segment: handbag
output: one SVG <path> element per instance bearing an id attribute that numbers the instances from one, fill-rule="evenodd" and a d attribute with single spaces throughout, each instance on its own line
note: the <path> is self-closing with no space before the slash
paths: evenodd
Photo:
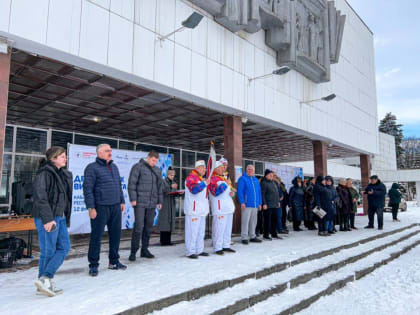
<path id="1" fill-rule="evenodd" d="M 321 220 L 327 213 L 327 212 L 321 208 L 317 208 L 319 207 L 315 208 L 312 210 L 314 214 L 318 216 Z"/>

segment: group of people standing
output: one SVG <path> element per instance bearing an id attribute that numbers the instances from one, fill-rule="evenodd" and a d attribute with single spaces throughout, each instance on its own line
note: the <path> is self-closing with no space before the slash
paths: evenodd
<path id="1" fill-rule="evenodd" d="M 236 253 L 231 247 L 232 222 L 235 209 L 234 199 L 236 194 L 241 210 L 241 242 L 245 245 L 262 242 L 258 235 L 262 232 L 264 240 L 281 239 L 280 235 L 289 234 L 286 219 L 292 220 L 294 231 L 301 231 L 302 221 L 308 230 L 317 230 L 319 236 L 329 236 L 336 233 L 335 225 L 339 225 L 339 231 L 350 231 L 356 228 L 354 224 L 359 196 L 350 179 L 342 180 L 336 188 L 331 176 L 311 178 L 306 183 L 299 177 L 294 178 L 290 191 L 272 170 L 266 170 L 261 182 L 256 178 L 254 167 L 250 164 L 237 182 L 237 190 L 233 187 L 227 172 L 228 161 L 223 158 L 216 162 L 212 174 L 206 174 L 206 163 L 202 160 L 196 162 L 195 169 L 186 177 L 184 206 L 185 220 L 185 242 L 186 256 L 191 259 L 209 256 L 204 250 L 204 242 L 206 219 L 211 209 L 212 216 L 212 241 L 214 253 L 221 256 L 227 253 Z M 38 278 L 35 283 L 38 293 L 51 297 L 63 292 L 56 287 L 53 279 L 56 272 L 63 262 L 70 249 L 70 240 L 67 229 L 70 224 L 72 201 L 73 176 L 66 168 L 67 161 L 65 148 L 52 147 L 46 151 L 46 159 L 42 162 L 34 180 L 33 213 L 41 253 Z M 112 162 L 112 148 L 107 144 L 101 144 L 96 148 L 97 155 L 96 160 L 87 166 L 84 174 L 83 193 L 90 220 L 91 230 L 88 254 L 89 276 L 98 276 L 101 240 L 106 225 L 108 231 L 109 243 L 108 268 L 112 270 L 124 270 L 128 267 L 121 263 L 119 253 L 122 214 L 125 210 L 125 201 L 118 167 Z M 152 151 L 132 167 L 128 182 L 128 195 L 135 214 L 135 224 L 132 231 L 130 261 L 135 262 L 141 244 L 140 257 L 151 259 L 155 257 L 149 250 L 149 242 L 157 208 L 159 212 L 157 227 L 160 232 L 160 241 L 163 246 L 172 245 L 171 234 L 175 228 L 175 195 L 181 193 L 174 181 L 175 172 L 170 168 L 164 180 L 158 165 L 159 153 Z M 365 228 L 373 228 L 375 212 L 378 218 L 378 229 L 383 229 L 383 211 L 385 200 L 386 188 L 376 176 L 371 176 L 371 183 L 365 188 L 369 203 L 369 225 Z M 393 204 L 398 204 L 401 196 L 395 192 L 389 193 Z M 393 207 L 394 221 L 397 220 L 394 207 L 398 212 L 398 206 Z"/>

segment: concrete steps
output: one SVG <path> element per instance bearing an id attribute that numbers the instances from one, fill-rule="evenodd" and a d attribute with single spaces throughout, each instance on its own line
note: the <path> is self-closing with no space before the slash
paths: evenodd
<path id="1" fill-rule="evenodd" d="M 145 314 L 153 312 L 160 314 L 233 314 L 238 312 L 263 313 L 271 313 L 292 314 L 308 306 L 325 294 L 330 294 L 347 283 L 356 280 L 384 264 L 398 257 L 420 243 L 420 229 L 417 223 L 403 228 L 380 234 L 364 239 L 297 259 L 292 261 L 274 265 L 264 269 L 232 279 L 215 283 L 135 307 L 120 314 Z M 291 303 L 281 305 L 271 299 L 286 300 Z M 296 294 L 295 298 L 281 298 L 285 294 Z M 306 299 L 298 298 L 300 291 L 304 291 Z M 274 302 L 276 309 L 271 310 L 269 306 Z M 314 238 L 315 242 L 323 239 Z"/>

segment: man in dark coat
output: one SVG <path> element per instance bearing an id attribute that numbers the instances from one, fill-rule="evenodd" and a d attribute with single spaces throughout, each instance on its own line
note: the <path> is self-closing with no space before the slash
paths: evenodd
<path id="1" fill-rule="evenodd" d="M 340 227 L 340 231 L 351 231 L 350 224 L 350 215 L 353 210 L 353 199 L 350 191 L 347 186 L 347 182 L 345 179 L 341 179 L 339 184 L 336 189 L 337 191 L 338 199 L 337 210 L 338 208 Z"/>
<path id="2" fill-rule="evenodd" d="M 85 203 L 89 211 L 89 216 L 91 220 L 91 231 L 88 255 L 90 276 L 97 276 L 99 264 L 101 241 L 105 226 L 108 228 L 109 242 L 109 269 L 115 270 L 120 269 L 124 270 L 127 267 L 119 262 L 119 249 L 121 233 L 121 222 L 122 216 L 121 212 L 125 211 L 125 202 L 121 184 L 121 178 L 117 167 L 112 160 L 112 148 L 107 144 L 102 144 L 97 147 L 97 156 L 96 161 L 88 165 L 85 170 L 84 175 L 83 190 Z"/>
<path id="3" fill-rule="evenodd" d="M 270 233 L 273 238 L 279 238 L 277 232 L 278 222 L 273 222 L 272 216 L 275 215 L 277 220 L 278 216 L 277 210 L 281 207 L 280 201 L 283 199 L 281 190 L 279 186 L 275 180 L 274 182 L 274 172 L 269 169 L 265 170 L 265 175 L 260 184 L 261 186 L 262 201 L 263 205 L 264 225 L 264 239 L 271 240 Z M 281 222 L 281 211 L 280 213 L 280 224 Z"/>
<path id="4" fill-rule="evenodd" d="M 364 192 L 368 197 L 368 212 L 369 224 L 364 228 L 370 229 L 374 228 L 374 220 L 375 212 L 377 215 L 378 225 L 378 229 L 381 230 L 383 229 L 383 212 L 385 204 L 386 188 L 384 184 L 379 180 L 378 176 L 374 175 L 370 177 L 370 184 L 366 188 Z"/>
<path id="5" fill-rule="evenodd" d="M 159 158 L 159 154 L 155 151 L 150 151 L 146 159 L 142 159 L 136 164 L 132 168 L 130 172 L 128 184 L 128 192 L 130 200 L 135 212 L 135 225 L 132 233 L 130 261 L 135 261 L 141 238 L 142 242 L 141 257 L 150 258 L 155 258 L 148 249 L 150 237 L 155 216 L 156 207 L 160 210 L 162 206 L 163 199 L 162 186 L 162 176 L 160 168 L 157 165 Z"/>
<path id="6" fill-rule="evenodd" d="M 393 220 L 394 222 L 398 222 L 401 221 L 397 218 L 399 206 L 401 201 L 401 192 L 399 191 L 400 185 L 397 183 L 393 183 L 391 188 L 388 193 L 389 199 L 389 204 L 388 204 L 392 209 Z"/>
<path id="7" fill-rule="evenodd" d="M 324 176 L 317 176 L 316 181 L 313 192 L 314 194 L 314 203 L 316 208 L 321 209 L 328 213 L 328 212 L 332 206 L 331 203 L 331 195 L 330 191 L 326 187 L 326 182 Z M 318 221 L 318 236 L 330 236 L 326 228 L 326 215 L 322 218 L 317 217 Z"/>
<path id="8" fill-rule="evenodd" d="M 304 196 L 304 191 L 302 179 L 298 176 L 293 179 L 292 184 L 294 185 L 290 188 L 289 195 L 289 205 L 292 209 L 293 219 L 293 227 L 294 231 L 303 231 L 300 228 L 301 221 L 304 219 L 304 207 L 305 203 Z"/>
<path id="9" fill-rule="evenodd" d="M 162 187 L 163 193 L 163 201 L 162 208 L 159 212 L 158 220 L 157 224 L 157 228 L 160 232 L 160 242 L 162 246 L 168 246 L 173 245 L 171 242 L 171 233 L 175 231 L 175 218 L 176 216 L 175 195 L 171 194 L 177 190 L 178 185 L 174 181 L 175 174 L 175 170 L 169 169 L 167 173 L 167 177 L 163 181 Z"/>
<path id="10" fill-rule="evenodd" d="M 312 211 L 315 208 L 313 191 L 316 180 L 313 176 L 308 181 L 305 190 L 304 199 L 305 197 L 304 225 L 310 230 L 316 230 L 315 223 L 314 219 L 315 221 L 314 215 Z"/>

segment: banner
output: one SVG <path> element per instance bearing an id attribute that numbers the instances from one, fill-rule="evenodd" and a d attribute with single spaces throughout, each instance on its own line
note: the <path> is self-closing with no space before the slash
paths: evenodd
<path id="1" fill-rule="evenodd" d="M 87 165 L 95 161 L 96 157 L 96 147 L 80 145 L 68 144 L 68 168 L 73 174 L 73 200 L 71 220 L 71 224 L 69 230 L 69 234 L 74 234 L 91 233 L 90 220 L 88 215 L 88 211 L 84 202 L 83 189 L 83 185 L 84 171 Z M 122 229 L 134 228 L 134 211 L 129 200 L 127 188 L 130 171 L 133 165 L 138 162 L 142 158 L 146 158 L 148 153 L 139 151 L 130 151 L 113 149 L 112 158 L 119 170 L 121 178 L 121 183 L 126 204 L 126 208 L 122 216 Z M 171 154 L 159 154 L 159 160 L 158 165 L 162 172 L 163 177 L 166 177 L 168 169 L 172 164 Z"/>
<path id="2" fill-rule="evenodd" d="M 292 182 L 295 177 L 298 176 L 303 179 L 303 169 L 301 168 L 288 166 L 286 165 L 282 165 L 271 163 L 265 163 L 266 170 L 267 169 L 269 169 L 276 173 L 279 178 L 281 178 L 282 181 L 288 191 L 293 186 Z"/>

